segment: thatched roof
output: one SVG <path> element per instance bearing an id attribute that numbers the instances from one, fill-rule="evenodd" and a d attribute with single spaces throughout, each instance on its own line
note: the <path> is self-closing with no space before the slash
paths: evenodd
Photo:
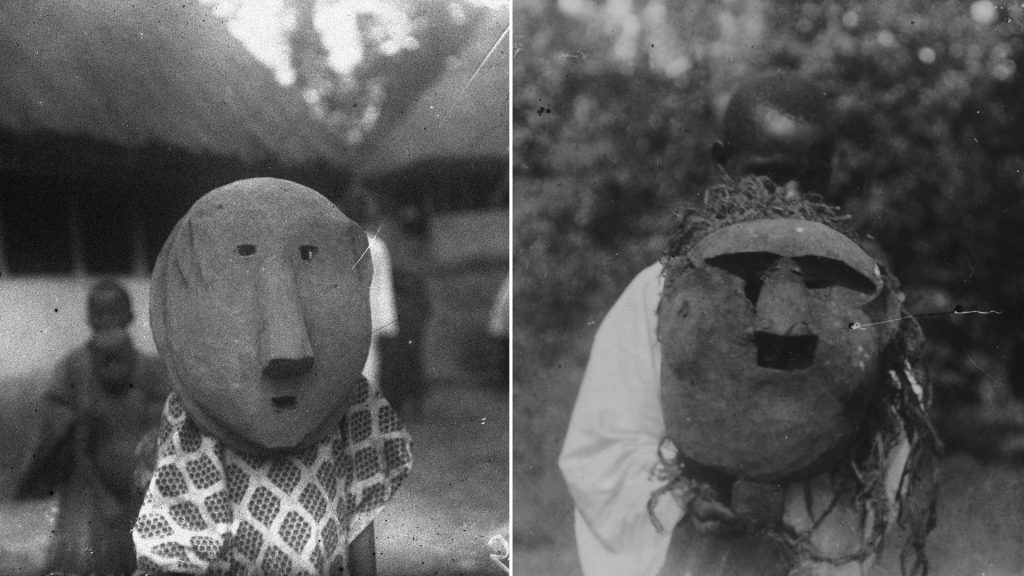
<path id="1" fill-rule="evenodd" d="M 0 9 L 0 132 L 50 138 L 56 135 L 109 143 L 118 148 L 170 147 L 188 152 L 230 157 L 249 163 L 271 159 L 284 165 L 317 162 L 342 166 L 346 161 L 344 145 L 327 127 L 314 120 L 297 91 L 277 85 L 271 72 L 256 60 L 208 9 L 192 0 L 176 2 L 157 0 L 4 0 Z"/>
<path id="2" fill-rule="evenodd" d="M 448 68 L 434 84 L 420 95 L 409 109 L 400 113 L 405 117 L 390 129 L 372 138 L 360 152 L 359 169 L 363 174 L 371 176 L 400 169 L 429 159 L 489 156 L 507 158 L 509 134 L 509 15 L 507 9 L 488 10 L 486 19 L 476 25 L 472 36 L 457 56 L 451 58 Z"/>

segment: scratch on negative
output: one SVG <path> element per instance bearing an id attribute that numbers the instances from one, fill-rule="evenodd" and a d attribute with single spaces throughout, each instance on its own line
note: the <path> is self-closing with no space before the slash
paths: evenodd
<path id="1" fill-rule="evenodd" d="M 970 314 L 987 315 L 993 314 L 1000 315 L 1004 312 L 997 310 L 962 310 L 959 306 L 953 310 L 948 312 L 936 312 L 921 314 L 901 316 L 893 319 L 884 320 L 877 322 L 863 324 L 858 322 L 854 322 L 849 325 L 849 329 L 854 330 L 858 330 L 873 326 L 899 321 L 910 318 L 943 315 L 966 315 Z"/>
<path id="2" fill-rule="evenodd" d="M 354 269 L 358 266 L 361 261 L 370 250 L 370 244 L 377 239 L 379 233 L 383 225 L 382 223 L 375 232 L 372 238 L 367 247 L 357 260 L 355 264 L 353 265 L 352 269 Z"/>
<path id="3" fill-rule="evenodd" d="M 397 323 L 398 319 L 396 318 L 372 329 L 368 335 L 372 335 L 379 331 Z"/>
<path id="4" fill-rule="evenodd" d="M 502 33 L 485 56 L 483 57 L 471 76 L 466 82 L 459 94 L 453 101 L 450 107 L 442 119 L 446 119 L 454 109 L 456 105 L 464 96 L 469 86 L 480 72 L 484 65 L 501 45 L 502 41 L 509 33 L 510 25 L 506 25 Z"/>

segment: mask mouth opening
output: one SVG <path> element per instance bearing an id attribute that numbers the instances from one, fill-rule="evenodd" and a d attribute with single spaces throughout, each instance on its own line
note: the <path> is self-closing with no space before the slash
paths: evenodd
<path id="1" fill-rule="evenodd" d="M 761 367 L 782 370 L 801 370 L 809 368 L 813 362 L 818 340 L 816 335 L 783 336 L 760 331 L 754 333 L 754 338 L 757 349 L 757 365 Z"/>
<path id="2" fill-rule="evenodd" d="M 294 396 L 276 396 L 271 399 L 272 404 L 275 408 L 280 409 L 292 409 L 296 407 L 297 403 L 297 398 Z"/>
<path id="3" fill-rule="evenodd" d="M 301 358 L 294 359 L 286 358 L 276 358 L 269 361 L 262 371 L 264 376 L 277 380 L 286 380 L 300 377 L 312 370 L 314 363 L 314 359 L 308 356 Z"/>

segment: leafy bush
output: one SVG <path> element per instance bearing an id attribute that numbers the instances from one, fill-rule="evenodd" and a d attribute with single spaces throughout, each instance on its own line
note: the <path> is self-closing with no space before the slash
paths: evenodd
<path id="1" fill-rule="evenodd" d="M 657 66 L 654 39 L 665 31 L 644 19 L 656 2 L 636 8 L 638 45 L 653 47 L 625 62 L 615 55 L 627 32 L 607 24 L 614 16 L 580 0 L 572 17 L 548 4 L 517 2 L 514 112 L 515 194 L 516 333 L 570 330 L 606 307 L 634 273 L 657 257 L 668 214 L 710 184 L 714 173 L 706 152 L 717 131 L 715 114 L 737 83 L 752 72 L 771 67 L 792 68 L 820 82 L 833 98 L 839 136 L 831 199 L 856 216 L 861 229 L 876 238 L 909 292 L 935 295 L 911 300 L 926 307 L 943 302 L 1015 312 L 1015 299 L 1024 280 L 1024 268 L 1006 264 L 1024 261 L 1024 244 L 1017 239 L 1024 221 L 1024 82 L 1022 74 L 1024 7 L 990 2 L 857 0 L 772 3 L 752 0 L 727 2 L 716 8 L 663 7 L 706 33 L 675 40 L 674 49 L 690 64 L 685 74 L 672 75 Z M 972 346 L 992 351 L 1017 325 L 1006 316 L 963 322 Z M 753 18 L 760 26 L 740 26 Z"/>

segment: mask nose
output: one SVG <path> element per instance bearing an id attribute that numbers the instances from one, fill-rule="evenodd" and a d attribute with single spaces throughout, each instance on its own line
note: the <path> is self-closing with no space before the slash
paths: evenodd
<path id="1" fill-rule="evenodd" d="M 310 371 L 314 363 L 313 353 L 293 271 L 279 256 L 270 256 L 264 262 L 259 274 L 257 299 L 260 315 L 259 360 L 264 376 L 275 379 L 285 379 L 298 377 Z"/>
<path id="2" fill-rule="evenodd" d="M 756 330 L 779 336 L 806 336 L 811 334 L 807 321 L 807 293 L 802 280 L 796 272 L 795 264 L 783 257 L 764 279 L 756 304 Z"/>
<path id="3" fill-rule="evenodd" d="M 755 342 L 758 349 L 757 364 L 763 367 L 788 370 L 808 368 L 813 361 L 818 339 L 807 323 L 808 305 L 807 292 L 802 280 L 796 272 L 796 264 L 786 259 L 781 259 L 774 269 L 765 278 L 756 306 Z"/>

